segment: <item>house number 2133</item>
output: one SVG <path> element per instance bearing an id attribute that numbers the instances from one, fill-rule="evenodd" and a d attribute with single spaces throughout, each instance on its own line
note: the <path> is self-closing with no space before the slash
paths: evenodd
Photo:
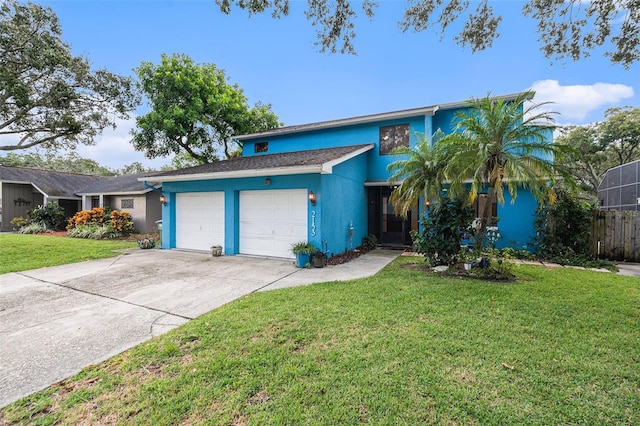
<path id="1" fill-rule="evenodd" d="M 311 236 L 316 236 L 316 226 L 315 222 L 316 212 L 315 210 L 311 212 Z"/>

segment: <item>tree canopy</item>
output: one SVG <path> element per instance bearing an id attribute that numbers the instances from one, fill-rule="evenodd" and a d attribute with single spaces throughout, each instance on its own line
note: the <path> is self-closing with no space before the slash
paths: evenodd
<path id="1" fill-rule="evenodd" d="M 611 108 L 605 111 L 605 119 L 601 122 L 584 126 L 567 126 L 562 130 L 563 134 L 556 139 L 556 145 L 569 147 L 573 150 L 564 160 L 560 159 L 561 165 L 569 171 L 580 186 L 591 198 L 595 198 L 597 194 L 597 189 L 606 171 L 610 168 L 640 159 L 640 107 L 623 107 L 621 108 Z"/>
<path id="2" fill-rule="evenodd" d="M 106 167 L 102 166 L 94 160 L 83 158 L 73 151 L 65 156 L 59 155 L 50 150 L 42 154 L 35 152 L 20 154 L 11 151 L 4 156 L 0 156 L 0 164 L 7 166 L 25 167 L 64 172 L 106 176 L 112 176 L 116 174 L 114 171 Z"/>
<path id="3" fill-rule="evenodd" d="M 78 144 L 93 145 L 95 136 L 108 126 L 115 127 L 116 118 L 128 119 L 128 114 L 139 102 L 132 80 L 109 72 L 104 69 L 92 71 L 87 58 L 72 55 L 70 48 L 61 38 L 62 31 L 57 17 L 51 9 L 31 3 L 22 4 L 14 0 L 0 2 L 0 150 L 16 150 L 39 146 L 46 148 L 73 148 Z"/>
<path id="4" fill-rule="evenodd" d="M 523 14 L 532 18 L 536 21 L 542 51 L 546 57 L 557 59 L 566 57 L 575 60 L 588 56 L 593 49 L 605 45 L 610 49 L 605 54 L 614 63 L 628 68 L 640 58 L 640 0 L 529 0 L 523 7 Z M 407 0 L 403 19 L 399 22 L 400 30 L 420 32 L 433 28 L 443 36 L 448 31 L 456 27 L 461 28 L 453 39 L 463 47 L 469 47 L 474 52 L 491 47 L 493 42 L 499 35 L 499 25 L 503 18 L 495 13 L 489 0 L 473 2 L 476 9 L 472 9 L 470 0 Z M 354 1 L 350 0 L 307 0 L 308 7 L 304 14 L 318 30 L 316 43 L 322 52 L 338 52 L 355 54 L 356 50 L 352 40 L 356 37 L 355 23 L 360 13 L 370 19 L 374 17 L 377 2 L 373 0 Z M 214 0 L 223 13 L 229 14 L 234 6 L 247 11 L 250 15 L 268 12 L 276 19 L 290 14 L 290 0 Z"/>
<path id="5" fill-rule="evenodd" d="M 213 64 L 196 64 L 186 55 L 174 54 L 170 56 L 163 54 L 159 65 L 144 61 L 136 70 L 139 78 L 139 87 L 150 103 L 150 112 L 136 118 L 137 128 L 132 130 L 133 144 L 136 150 L 143 152 L 149 158 L 186 153 L 189 158 L 200 163 L 218 161 L 221 150 L 228 159 L 233 153 L 232 136 L 272 129 L 280 125 L 277 117 L 271 110 L 271 106 L 259 103 L 251 108 L 242 90 L 236 85 L 228 83 L 224 70 L 218 68 Z"/>

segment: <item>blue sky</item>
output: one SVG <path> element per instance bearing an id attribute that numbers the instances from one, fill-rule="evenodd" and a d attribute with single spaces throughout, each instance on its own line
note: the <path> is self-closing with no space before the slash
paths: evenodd
<path id="1" fill-rule="evenodd" d="M 553 101 L 559 124 L 579 124 L 602 120 L 605 108 L 625 105 L 640 106 L 640 63 L 628 70 L 611 64 L 601 50 L 593 52 L 591 57 L 577 62 L 567 60 L 551 63 L 540 51 L 534 21 L 521 15 L 522 1 L 491 1 L 496 11 L 504 15 L 498 39 L 492 49 L 474 54 L 453 43 L 453 33 L 447 33 L 441 42 L 435 29 L 420 33 L 402 33 L 397 24 L 402 17 L 406 1 L 380 0 L 373 22 L 365 18 L 357 20 L 355 45 L 359 55 L 325 54 L 317 52 L 315 30 L 303 15 L 306 1 L 292 1 L 291 15 L 276 21 L 267 14 L 250 16 L 236 8 L 229 16 L 219 12 L 213 0 L 187 1 L 116 0 L 54 0 L 40 3 L 52 8 L 61 21 L 64 40 L 70 44 L 74 53 L 87 56 L 95 67 L 126 75 L 133 75 L 133 69 L 143 61 L 159 62 L 162 53 L 185 53 L 198 63 L 212 63 L 226 71 L 229 81 L 240 85 L 252 104 L 258 101 L 271 104 L 274 111 L 286 125 L 300 124 L 458 101 L 488 94 L 508 94 L 532 88 L 538 91 L 537 101 Z M 105 131 L 94 147 L 80 147 L 77 153 L 114 169 L 138 160 L 147 166 L 156 167 L 169 163 L 170 159 L 147 160 L 130 146 L 128 131 L 136 124 L 132 120 L 120 123 L 115 131 Z M 144 105 L 137 113 L 145 113 Z"/>

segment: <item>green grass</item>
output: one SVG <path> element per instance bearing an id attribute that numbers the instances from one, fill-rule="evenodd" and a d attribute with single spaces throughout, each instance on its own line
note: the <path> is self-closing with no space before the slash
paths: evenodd
<path id="1" fill-rule="evenodd" d="M 3 410 L 5 423 L 44 424 L 294 424 L 493 424 L 497 425 L 522 424 L 640 424 L 640 283 L 639 279 L 574 269 L 552 269 L 523 265 L 513 267 L 520 280 L 515 283 L 501 284 L 459 279 L 444 279 L 400 267 L 413 259 L 399 258 L 374 277 L 353 281 L 327 283 L 250 295 L 204 315 L 183 326 L 80 373 L 69 380 L 17 402 Z"/>
<path id="2" fill-rule="evenodd" d="M 135 241 L 104 240 L 89 240 L 63 237 L 22 234 L 0 234 L 0 274 L 11 272 L 17 272 L 26 270 L 115 256 L 118 255 L 112 250 L 138 247 Z"/>

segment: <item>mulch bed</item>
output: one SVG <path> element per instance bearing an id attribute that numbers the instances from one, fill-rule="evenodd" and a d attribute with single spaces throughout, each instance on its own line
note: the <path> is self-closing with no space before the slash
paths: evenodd
<path id="1" fill-rule="evenodd" d="M 357 258 L 364 254 L 366 254 L 369 250 L 361 246 L 360 247 L 337 254 L 327 259 L 327 265 L 333 265 L 333 266 L 342 264 L 348 262 Z"/>
<path id="2" fill-rule="evenodd" d="M 402 267 L 413 270 L 444 277 L 451 277 L 473 279 L 494 282 L 512 282 L 517 281 L 517 277 L 510 273 L 501 273 L 491 268 L 485 269 L 474 267 L 469 271 L 465 270 L 463 264 L 456 264 L 452 265 L 445 271 L 437 272 L 430 266 L 426 263 L 411 263 L 402 265 Z"/>

